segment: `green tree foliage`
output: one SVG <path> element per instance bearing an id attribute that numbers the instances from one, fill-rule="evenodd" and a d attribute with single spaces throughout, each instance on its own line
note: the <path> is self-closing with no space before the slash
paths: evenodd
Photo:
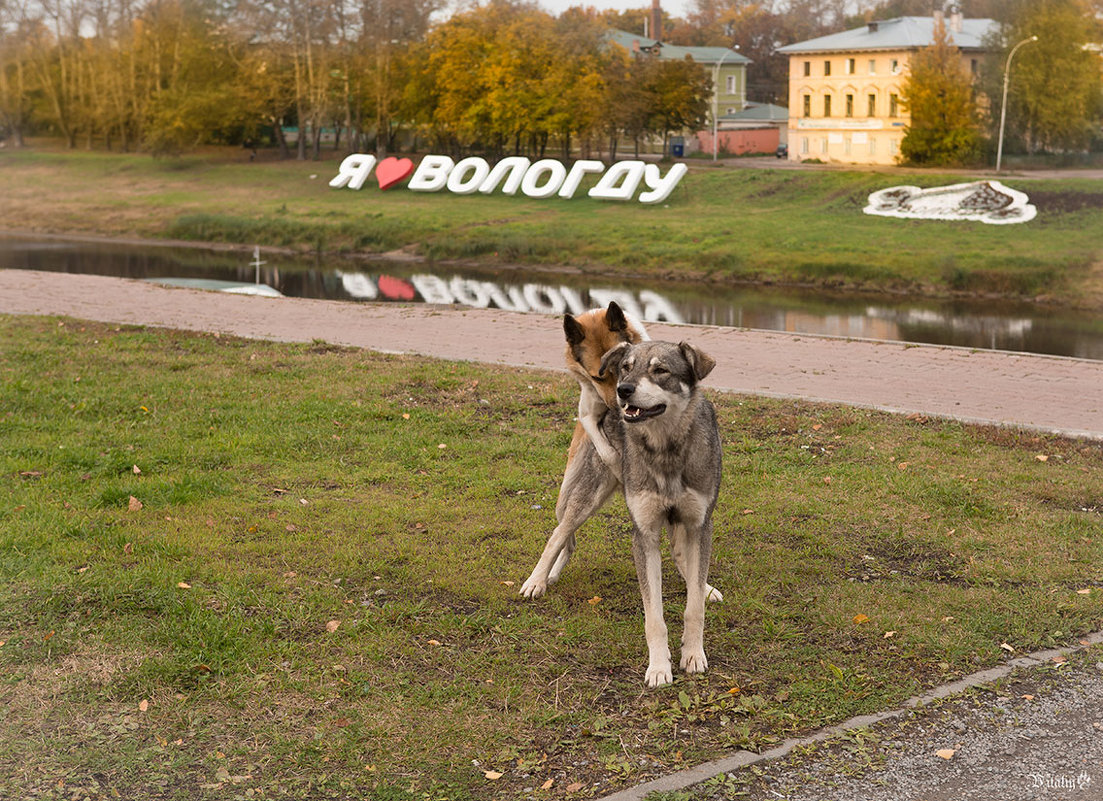
<path id="1" fill-rule="evenodd" d="M 982 144 L 981 128 L 970 74 L 964 67 L 960 51 L 950 42 L 946 27 L 940 19 L 935 20 L 932 45 L 918 51 L 911 61 L 910 70 L 902 90 L 902 100 L 911 118 L 901 144 L 901 159 L 909 163 L 936 166 L 965 165 L 980 158 Z"/>
<path id="2" fill-rule="evenodd" d="M 998 96 L 995 92 L 1011 47 L 1033 35 L 1039 39 L 1016 52 L 1011 68 L 1006 127 L 1005 148 L 1017 146 L 1029 153 L 1079 151 L 1088 148 L 1093 128 L 1098 130 L 1101 102 L 1100 56 L 1084 46 L 1100 41 L 1099 7 L 1082 0 L 1017 0 L 1007 23 L 1001 33 L 1003 46 L 998 64 L 989 81 L 991 96 L 997 100 L 993 105 L 993 122 L 999 118 Z"/>

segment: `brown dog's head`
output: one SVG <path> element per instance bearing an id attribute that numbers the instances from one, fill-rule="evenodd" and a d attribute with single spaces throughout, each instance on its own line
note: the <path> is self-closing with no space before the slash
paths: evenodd
<path id="1" fill-rule="evenodd" d="M 568 368 L 581 381 L 588 381 L 596 387 L 610 407 L 616 406 L 616 378 L 609 375 L 599 376 L 603 354 L 622 342 L 636 343 L 645 339 L 646 335 L 641 326 L 628 318 L 617 303 L 611 301 L 606 309 L 597 309 L 575 316 L 568 314 L 564 315 L 564 330 L 567 344 L 566 359 Z"/>

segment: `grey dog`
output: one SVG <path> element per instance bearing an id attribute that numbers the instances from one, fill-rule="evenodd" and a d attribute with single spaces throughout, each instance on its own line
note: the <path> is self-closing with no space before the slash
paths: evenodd
<path id="1" fill-rule="evenodd" d="M 712 537 L 712 518 L 721 480 L 721 444 L 714 408 L 697 386 L 716 364 L 710 357 L 687 343 L 645 342 L 620 344 L 604 355 L 600 371 L 616 375 L 618 408 L 603 417 L 601 430 L 621 456 L 621 475 L 606 467 L 589 442 L 568 465 L 555 511 L 559 522 L 521 593 L 530 598 L 538 597 L 557 579 L 574 549 L 574 532 L 622 485 L 633 525 L 632 551 L 643 602 L 649 659 L 645 682 L 653 688 L 673 681 L 667 628 L 663 617 L 660 538 L 664 527 L 669 531 L 673 558 L 688 587 L 680 668 L 688 674 L 707 670 L 703 641 L 705 599 L 723 597 L 707 583 Z"/>

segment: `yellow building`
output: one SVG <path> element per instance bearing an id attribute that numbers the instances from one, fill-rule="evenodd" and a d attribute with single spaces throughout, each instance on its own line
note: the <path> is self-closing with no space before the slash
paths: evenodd
<path id="1" fill-rule="evenodd" d="M 817 159 L 826 162 L 869 164 L 895 164 L 909 119 L 900 99 L 912 55 L 932 43 L 936 17 L 903 17 L 895 19 L 871 22 L 864 27 L 805 41 L 778 49 L 790 58 L 788 153 L 789 160 Z M 975 75 L 984 49 L 984 37 L 995 30 L 997 23 L 989 19 L 965 19 L 954 13 L 944 20 L 951 42 L 961 50 L 964 68 Z"/>

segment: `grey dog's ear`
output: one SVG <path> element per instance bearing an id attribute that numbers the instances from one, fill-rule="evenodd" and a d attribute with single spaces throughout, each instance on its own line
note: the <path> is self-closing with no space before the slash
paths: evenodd
<path id="1" fill-rule="evenodd" d="M 679 347 L 687 361 L 691 367 L 697 380 L 699 381 L 705 378 L 714 368 L 716 363 L 714 359 L 693 346 L 685 342 L 680 342 Z"/>
<path id="2" fill-rule="evenodd" d="M 602 358 L 598 374 L 599 378 L 604 378 L 607 371 L 611 370 L 618 373 L 621 364 L 631 346 L 629 343 L 623 342 L 606 352 Z"/>

